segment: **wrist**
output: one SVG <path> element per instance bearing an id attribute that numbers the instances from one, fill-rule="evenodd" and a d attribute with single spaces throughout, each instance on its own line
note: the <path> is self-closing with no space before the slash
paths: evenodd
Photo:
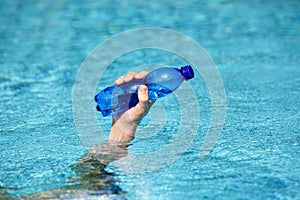
<path id="1" fill-rule="evenodd" d="M 119 120 L 113 124 L 110 130 L 109 138 L 107 138 L 111 141 L 118 142 L 127 142 L 131 141 L 134 137 L 135 132 L 137 128 L 137 124 L 133 122 L 131 123 L 121 123 L 123 122 Z"/>

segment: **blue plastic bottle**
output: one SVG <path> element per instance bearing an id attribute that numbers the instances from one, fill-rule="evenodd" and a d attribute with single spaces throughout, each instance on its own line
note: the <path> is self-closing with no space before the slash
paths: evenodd
<path id="1" fill-rule="evenodd" d="M 188 80 L 194 78 L 194 72 L 191 66 L 185 66 L 180 69 L 169 67 L 165 67 L 157 69 L 149 73 L 144 79 L 136 80 L 116 86 L 107 87 L 95 96 L 95 100 L 97 104 L 97 110 L 101 112 L 103 116 L 118 115 L 135 106 L 138 102 L 138 87 L 141 85 L 147 85 L 148 89 L 149 100 L 160 98 L 174 91 L 181 85 L 184 80 Z"/>

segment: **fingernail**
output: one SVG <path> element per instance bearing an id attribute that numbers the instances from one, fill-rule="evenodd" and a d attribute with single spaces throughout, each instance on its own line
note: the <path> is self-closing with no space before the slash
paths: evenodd
<path id="1" fill-rule="evenodd" d="M 139 90 L 141 93 L 145 93 L 147 91 L 147 87 L 145 86 L 141 86 Z"/>
<path id="2" fill-rule="evenodd" d="M 137 73 L 139 74 L 136 74 L 135 78 L 138 79 L 142 79 L 143 77 L 141 73 Z"/>
<path id="3" fill-rule="evenodd" d="M 116 80 L 114 83 L 115 85 L 119 85 L 120 84 L 120 80 Z"/>
<path id="4" fill-rule="evenodd" d="M 132 78 L 132 76 L 128 74 L 124 77 L 125 82 L 126 81 L 130 81 Z"/>

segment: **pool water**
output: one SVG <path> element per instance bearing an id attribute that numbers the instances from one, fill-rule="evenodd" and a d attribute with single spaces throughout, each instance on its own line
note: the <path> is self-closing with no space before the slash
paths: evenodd
<path id="1" fill-rule="evenodd" d="M 300 12 L 300 1 L 294 1 L 179 1 L 167 0 L 154 2 L 134 1 L 127 0 L 118 2 L 105 1 L 74 1 L 0 0 L 0 134 L 0 198 L 6 199 L 54 197 L 74 199 L 95 199 L 99 198 L 118 199 L 300 199 L 300 137 L 299 133 L 300 83 Z M 72 93 L 77 73 L 82 62 L 97 45 L 115 34 L 134 28 L 150 26 L 162 27 L 178 31 L 191 37 L 203 46 L 215 62 L 222 77 L 226 94 L 226 118 L 221 135 L 211 153 L 202 159 L 199 158 L 199 152 L 209 125 L 211 114 L 211 105 L 210 96 L 204 80 L 198 72 L 189 83 L 194 88 L 199 104 L 200 121 L 197 127 L 180 124 L 179 102 L 173 94 L 156 102 L 157 110 L 163 107 L 167 110 L 156 118 L 163 121 L 154 120 L 154 113 L 144 119 L 140 127 L 146 127 L 153 121 L 157 121 L 157 129 L 137 132 L 137 137 L 128 147 L 120 148 L 124 151 L 139 154 L 155 151 L 172 142 L 181 126 L 186 126 L 186 132 L 197 129 L 197 133 L 191 144 L 183 154 L 171 164 L 158 170 L 145 173 L 131 173 L 119 167 L 117 162 L 111 161 L 99 175 L 99 182 L 104 183 L 97 189 L 88 188 L 91 180 L 80 182 L 75 166 L 82 161 L 87 150 L 77 133 L 72 112 Z M 110 85 L 117 77 L 142 64 L 155 63 L 179 67 L 188 63 L 174 54 L 153 49 L 144 49 L 124 55 L 115 61 L 104 74 L 97 88 L 102 89 Z M 102 117 L 97 113 L 100 129 L 108 135 L 111 119 Z M 184 108 L 192 112 L 195 108 L 187 106 Z M 181 89 L 182 95 L 189 96 L 187 92 Z M 116 155 L 120 155 L 120 151 L 113 151 Z"/>

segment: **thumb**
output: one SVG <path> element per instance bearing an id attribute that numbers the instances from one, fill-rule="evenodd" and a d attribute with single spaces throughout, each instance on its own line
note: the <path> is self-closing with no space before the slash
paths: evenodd
<path id="1" fill-rule="evenodd" d="M 143 117 L 143 116 L 147 111 L 149 106 L 148 103 L 148 89 L 146 85 L 140 85 L 138 89 L 138 98 L 139 102 L 133 107 L 128 111 L 126 119 L 128 120 L 126 121 L 134 121 L 138 120 Z M 116 115 L 118 116 L 113 116 L 113 123 L 119 119 L 120 115 Z M 151 107 L 152 103 L 150 106 Z"/>
<path id="2" fill-rule="evenodd" d="M 138 89 L 138 99 L 139 101 L 137 105 L 129 110 L 128 115 L 129 116 L 128 119 L 130 119 L 130 122 L 135 122 L 139 123 L 139 122 L 143 117 L 148 110 L 148 90 L 147 86 L 143 85 L 140 85 Z"/>
<path id="3" fill-rule="evenodd" d="M 136 105 L 139 109 L 141 113 L 142 114 L 143 114 L 147 111 L 148 105 L 148 98 L 149 100 L 148 93 L 148 89 L 146 85 L 141 85 L 140 87 L 139 85 L 138 91 L 138 95 L 139 103 Z"/>

